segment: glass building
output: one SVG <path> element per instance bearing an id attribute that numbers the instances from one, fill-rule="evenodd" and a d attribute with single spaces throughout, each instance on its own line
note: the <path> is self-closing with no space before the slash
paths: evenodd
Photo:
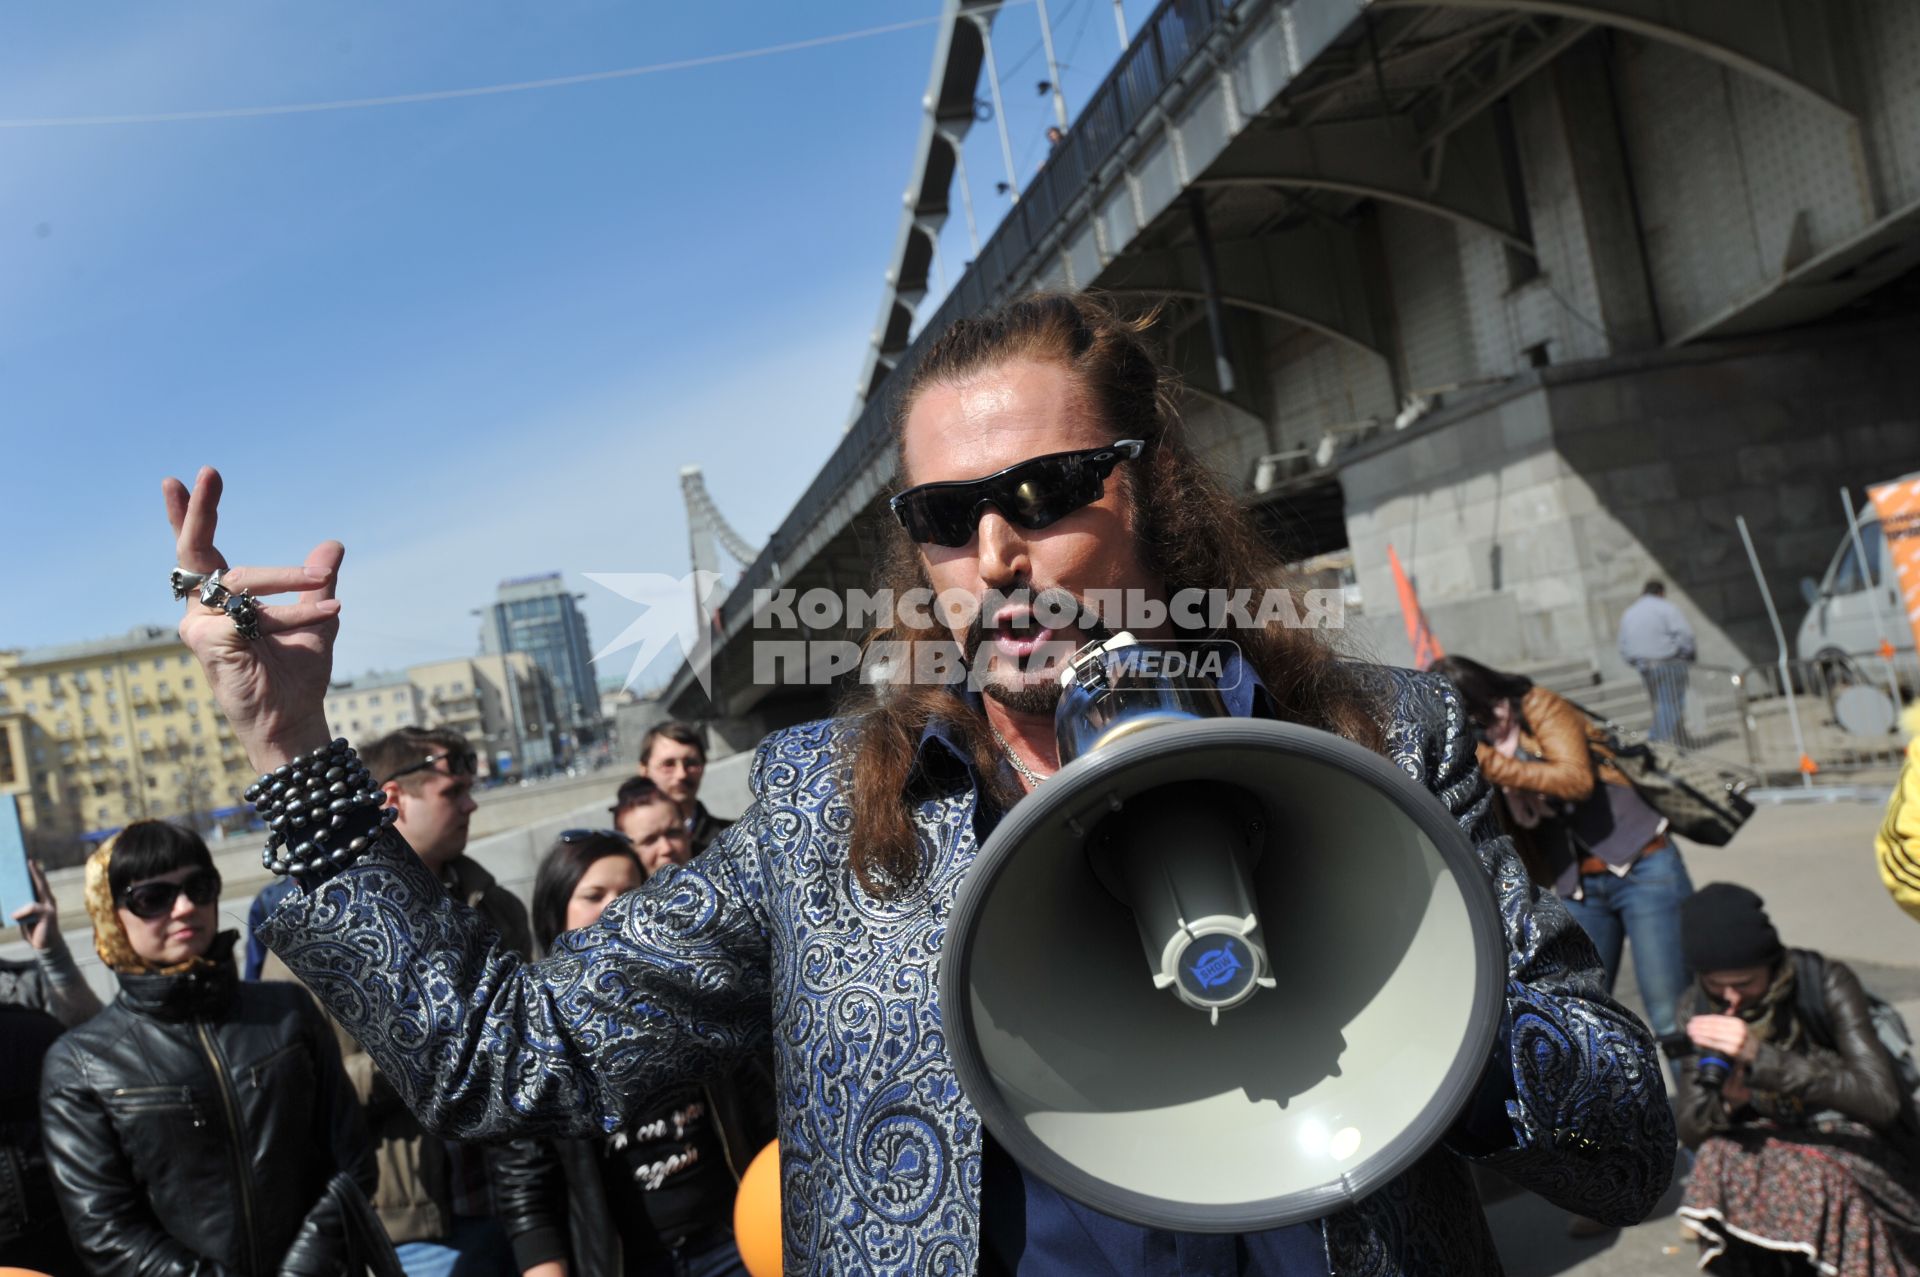
<path id="1" fill-rule="evenodd" d="M 593 674 L 587 623 L 558 571 L 502 581 L 495 602 L 486 612 L 480 640 L 483 653 L 524 652 L 546 673 L 552 688 L 555 712 L 564 736 L 575 747 L 596 735 L 599 718 L 599 696 Z"/>

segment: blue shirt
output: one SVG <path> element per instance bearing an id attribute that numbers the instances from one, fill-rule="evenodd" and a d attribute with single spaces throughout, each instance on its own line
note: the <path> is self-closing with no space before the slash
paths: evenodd
<path id="1" fill-rule="evenodd" d="M 1052 1277 L 1061 1273 L 1105 1277 L 1328 1277 L 1331 1271 L 1321 1227 L 1317 1221 L 1242 1235 L 1178 1233 L 1139 1226 L 1108 1217 L 1063 1195 L 1035 1175 L 1027 1174 L 988 1136 L 983 1136 L 980 1277 Z"/>
<path id="2" fill-rule="evenodd" d="M 273 879 L 255 897 L 248 914 L 248 933 L 244 961 L 243 979 L 255 982 L 260 979 L 267 951 L 259 936 L 261 925 L 283 898 L 293 890 L 295 884 L 290 875 Z"/>
<path id="3" fill-rule="evenodd" d="M 1695 660 L 1696 642 L 1694 632 L 1678 607 L 1660 595 L 1642 594 L 1625 612 L 1620 625 L 1619 648 L 1623 660 L 1636 668 L 1671 660 Z"/>

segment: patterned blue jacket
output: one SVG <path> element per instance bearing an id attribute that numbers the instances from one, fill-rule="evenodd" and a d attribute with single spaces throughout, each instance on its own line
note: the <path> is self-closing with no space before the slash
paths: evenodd
<path id="1" fill-rule="evenodd" d="M 782 731 L 762 744 L 752 770 L 752 806 L 698 861 L 616 901 L 593 928 L 563 937 L 546 960 L 529 965 L 501 946 L 481 916 L 457 906 L 398 838 L 386 838 L 336 878 L 288 898 L 265 925 L 266 940 L 365 1046 L 427 1127 L 453 1137 L 599 1133 L 634 1115 L 652 1094 L 772 1038 L 778 1065 L 784 1241 L 790 1274 L 972 1274 L 978 1259 L 982 1128 L 946 1053 L 936 975 L 949 907 L 977 848 L 978 791 L 966 767 L 925 765 L 916 818 L 925 842 L 925 874 L 904 896 L 880 900 L 863 891 L 849 867 L 848 725 L 829 720 Z M 1498 834 L 1458 698 L 1442 679 L 1389 671 L 1389 756 L 1434 793 L 1468 831 L 1496 888 L 1510 945 L 1505 1035 L 1512 1078 L 1508 1146 L 1488 1153 L 1455 1134 L 1387 1187 L 1323 1222 L 1330 1267 L 1339 1275 L 1497 1274 L 1500 1268 L 1466 1168 L 1466 1153 L 1565 1207 L 1616 1225 L 1643 1219 L 1668 1185 L 1676 1139 L 1654 1046 L 1644 1026 L 1604 994 L 1595 950 L 1557 900 L 1532 888 L 1508 840 Z"/>

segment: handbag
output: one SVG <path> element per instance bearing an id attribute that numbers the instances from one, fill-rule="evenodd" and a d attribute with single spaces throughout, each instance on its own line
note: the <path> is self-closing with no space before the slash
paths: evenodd
<path id="1" fill-rule="evenodd" d="M 1595 760 L 1612 766 L 1624 776 L 1641 799 L 1668 822 L 1670 830 L 1692 841 L 1711 846 L 1726 846 L 1754 812 L 1754 805 L 1743 796 L 1750 779 L 1736 770 L 1666 743 L 1647 741 L 1623 742 L 1614 727 L 1576 703 L 1568 702 L 1599 727 L 1604 739 L 1595 742 L 1596 752 L 1604 750 L 1606 756 Z"/>
<path id="2" fill-rule="evenodd" d="M 350 1176 L 342 1172 L 335 1175 L 328 1188 L 341 1203 L 341 1213 L 346 1225 L 348 1258 L 347 1271 L 352 1277 L 359 1277 L 364 1272 L 369 1277 L 405 1277 L 396 1249 L 362 1189 Z"/>

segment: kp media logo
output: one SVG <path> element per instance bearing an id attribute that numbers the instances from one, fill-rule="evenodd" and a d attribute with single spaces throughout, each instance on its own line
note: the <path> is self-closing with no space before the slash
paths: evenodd
<path id="1" fill-rule="evenodd" d="M 633 690 L 660 655 L 677 648 L 704 694 L 711 697 L 711 672 L 716 611 L 726 594 L 719 573 L 697 571 L 678 578 L 662 573 L 583 573 L 586 579 L 642 606 L 642 613 L 592 658 L 596 666 L 608 657 L 629 647 L 637 647 L 623 686 Z"/>

